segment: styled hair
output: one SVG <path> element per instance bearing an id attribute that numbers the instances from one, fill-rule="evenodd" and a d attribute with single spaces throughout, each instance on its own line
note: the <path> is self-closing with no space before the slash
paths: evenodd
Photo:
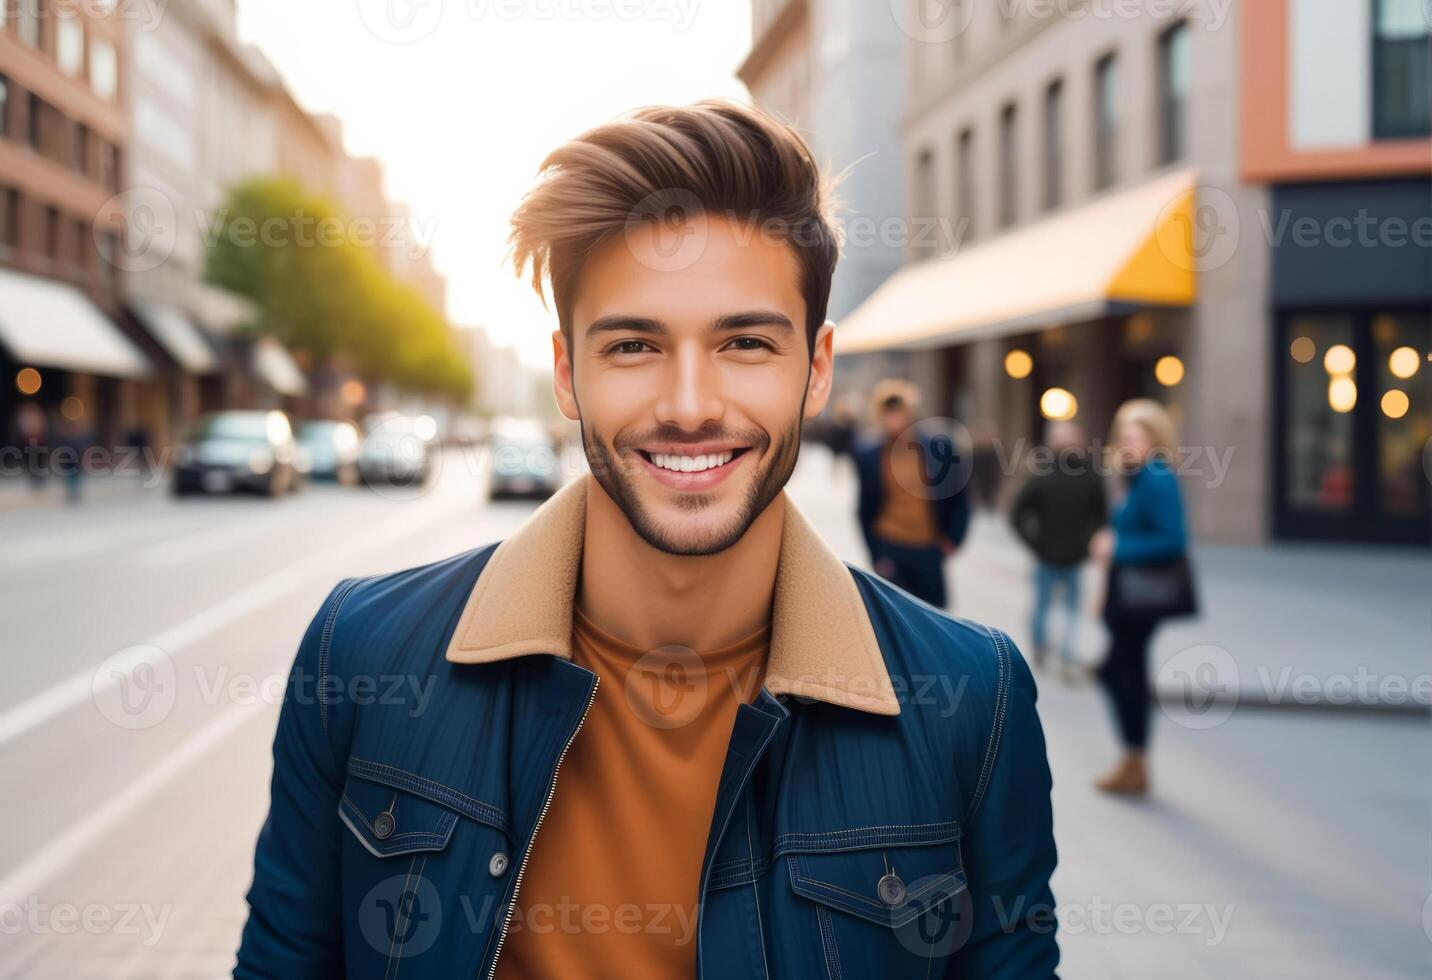
<path id="1" fill-rule="evenodd" d="M 1169 463 L 1176 462 L 1178 457 L 1176 426 L 1167 409 L 1154 399 L 1140 398 L 1127 401 L 1120 406 L 1113 417 L 1109 441 L 1111 446 L 1116 443 L 1121 429 L 1127 425 L 1138 425 L 1144 430 L 1150 439 L 1155 456 Z"/>
<path id="2" fill-rule="evenodd" d="M 604 242 L 643 222 L 681 223 L 702 213 L 758 223 L 794 249 L 800 272 L 799 287 L 806 304 L 808 349 L 826 318 L 832 277 L 839 253 L 839 239 L 832 216 L 834 183 L 819 168 L 807 143 L 793 128 L 754 108 L 727 99 L 706 99 L 687 106 L 647 106 L 587 131 L 551 152 L 540 165 L 537 179 L 512 216 L 508 243 L 516 274 L 522 278 L 530 264 L 530 281 L 546 306 L 543 282 L 549 282 L 560 325 L 569 343 L 573 341 L 571 315 L 577 284 L 587 258 Z"/>

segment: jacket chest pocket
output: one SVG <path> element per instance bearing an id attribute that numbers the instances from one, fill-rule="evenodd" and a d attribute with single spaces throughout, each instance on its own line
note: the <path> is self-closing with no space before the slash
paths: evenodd
<path id="1" fill-rule="evenodd" d="M 505 908 L 503 900 L 514 874 L 502 812 L 443 784 L 396 767 L 350 758 L 337 816 L 351 833 L 343 858 L 345 950 L 350 964 L 374 968 L 357 970 L 358 974 L 394 975 L 398 969 L 421 972 L 427 962 L 475 962 L 488 943 Z"/>
<path id="2" fill-rule="evenodd" d="M 960 853 L 960 828 L 956 822 L 860 828 L 836 833 L 784 835 L 775 851 L 785 866 L 791 889 L 814 923 L 827 973 L 831 978 L 875 976 L 926 976 L 932 964 L 937 968 L 964 943 L 971 927 L 968 889 Z"/>

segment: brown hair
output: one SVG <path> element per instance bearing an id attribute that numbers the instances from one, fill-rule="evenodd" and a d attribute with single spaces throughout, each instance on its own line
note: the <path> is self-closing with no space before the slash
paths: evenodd
<path id="1" fill-rule="evenodd" d="M 532 285 L 546 304 L 542 281 L 549 279 L 561 329 L 572 342 L 571 309 L 584 260 L 606 239 L 644 221 L 684 221 L 702 212 L 762 223 L 794 249 L 800 270 L 800 288 L 806 303 L 808 349 L 825 318 L 840 243 L 830 213 L 834 183 L 818 167 L 809 146 L 793 128 L 756 109 L 725 99 L 706 99 L 685 107 L 649 106 L 587 131 L 549 154 L 538 169 L 538 181 L 513 213 L 508 241 L 516 274 L 521 277 L 530 262 Z"/>

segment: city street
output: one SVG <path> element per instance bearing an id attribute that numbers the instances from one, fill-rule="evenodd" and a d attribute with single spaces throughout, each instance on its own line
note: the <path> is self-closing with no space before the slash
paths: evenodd
<path id="1" fill-rule="evenodd" d="M 475 456 L 453 450 L 425 492 L 310 486 L 291 498 L 173 499 L 160 488 L 98 494 L 74 510 L 48 506 L 0 511 L 0 606 L 7 628 L 8 683 L 0 694 L 0 782 L 19 791 L 7 801 L 0 859 L 0 977 L 217 977 L 228 973 L 242 922 L 254 840 L 266 808 L 270 742 L 287 669 L 304 626 L 337 579 L 424 563 L 501 538 L 531 512 L 531 503 L 487 503 Z M 1432 966 L 1429 842 L 1432 778 L 1428 720 L 1409 713 L 1240 706 L 1216 717 L 1155 711 L 1153 797 L 1134 804 L 1099 796 L 1091 782 L 1115 757 L 1116 745 L 1100 694 L 1086 681 L 1068 684 L 1042 673 L 1040 703 L 1053 770 L 1060 865 L 1054 881 L 1067 977 L 1425 977 Z M 1005 626 L 1022 645 L 1027 638 L 1028 563 L 999 523 L 981 516 L 965 549 L 952 560 L 956 613 Z M 1234 651 L 1245 681 L 1261 641 L 1227 631 L 1247 629 L 1260 602 L 1278 618 L 1279 651 L 1303 651 L 1320 672 L 1344 650 L 1315 610 L 1330 603 L 1300 588 L 1308 617 L 1289 616 L 1274 596 L 1249 595 L 1224 618 L 1182 625 L 1156 644 L 1160 663 L 1197 643 Z M 844 559 L 865 563 L 853 515 L 854 477 L 817 447 L 806 447 L 790 492 Z M 1371 594 L 1358 615 L 1371 621 L 1401 612 L 1403 622 L 1380 642 L 1394 646 L 1423 636 L 1423 648 L 1388 651 L 1389 671 L 1424 662 L 1432 614 L 1406 597 L 1427 584 L 1427 560 L 1360 552 L 1367 574 L 1411 579 L 1407 593 Z M 1093 660 L 1102 641 L 1093 621 L 1083 624 L 1082 656 Z M 1261 554 L 1208 557 L 1214 568 L 1269 559 Z M 1366 649 L 1347 652 L 1347 669 Z"/>

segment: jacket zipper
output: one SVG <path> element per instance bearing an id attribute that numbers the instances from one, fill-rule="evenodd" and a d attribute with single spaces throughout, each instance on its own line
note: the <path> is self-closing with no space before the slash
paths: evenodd
<path id="1" fill-rule="evenodd" d="M 517 900 L 526 866 L 538 832 L 551 804 L 562 762 L 581 728 L 595 699 L 599 678 L 594 674 L 594 682 L 582 714 L 557 759 L 547 795 L 537 818 L 515 878 L 513 891 L 496 945 L 487 980 L 493 980 Z"/>

